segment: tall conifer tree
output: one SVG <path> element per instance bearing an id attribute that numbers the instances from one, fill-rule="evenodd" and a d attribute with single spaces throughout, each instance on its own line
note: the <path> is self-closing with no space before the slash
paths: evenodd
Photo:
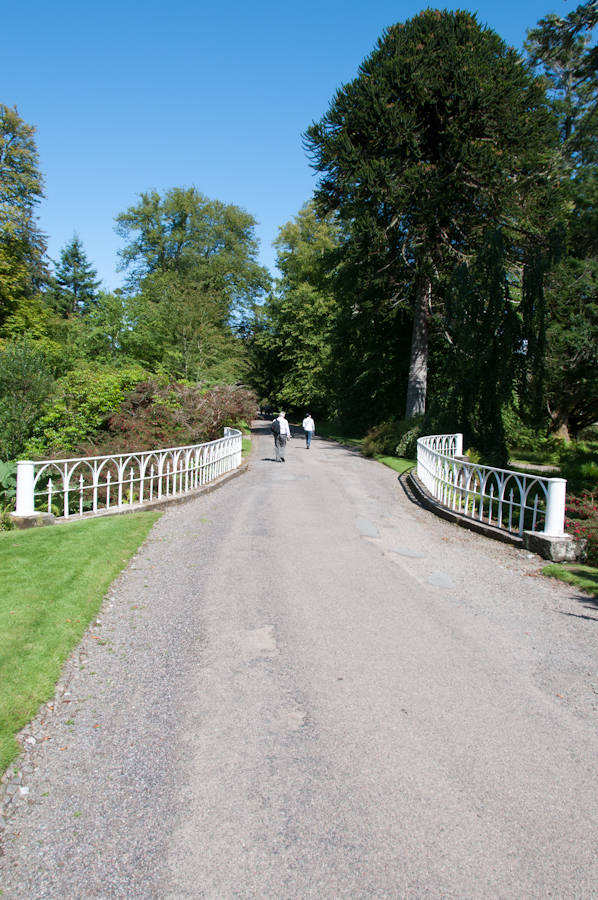
<path id="1" fill-rule="evenodd" d="M 553 155 L 557 132 L 541 81 L 526 67 L 519 55 L 490 30 L 479 25 L 474 15 L 426 10 L 406 23 L 390 27 L 361 66 L 357 78 L 337 92 L 326 115 L 306 131 L 306 148 L 311 152 L 314 167 L 322 176 L 315 198 L 321 211 L 336 210 L 365 261 L 376 257 L 379 270 L 396 271 L 396 278 L 386 277 L 393 295 L 379 299 L 401 301 L 410 295 L 414 319 L 406 413 L 407 418 L 425 411 L 430 320 L 439 307 L 441 282 L 459 262 L 472 257 L 488 229 L 506 226 L 505 239 L 529 240 L 537 230 L 539 214 L 547 218 L 543 203 L 550 192 Z M 405 268 L 411 273 L 408 285 L 405 281 Z"/>
<path id="2" fill-rule="evenodd" d="M 60 259 L 55 271 L 55 286 L 53 292 L 53 299 L 55 307 L 64 315 L 88 312 L 93 306 L 97 299 L 100 282 L 97 278 L 97 272 L 88 260 L 79 236 L 75 233 L 72 238 L 60 252 Z"/>

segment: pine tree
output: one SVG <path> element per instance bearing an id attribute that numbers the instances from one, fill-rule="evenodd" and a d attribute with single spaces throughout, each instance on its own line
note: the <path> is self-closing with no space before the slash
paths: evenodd
<path id="1" fill-rule="evenodd" d="M 76 233 L 60 252 L 60 260 L 55 269 L 54 285 L 51 302 L 60 313 L 65 317 L 71 314 L 79 314 L 89 312 L 93 307 L 97 300 L 100 281 L 96 279 L 97 273 L 88 260 L 79 237 Z"/>

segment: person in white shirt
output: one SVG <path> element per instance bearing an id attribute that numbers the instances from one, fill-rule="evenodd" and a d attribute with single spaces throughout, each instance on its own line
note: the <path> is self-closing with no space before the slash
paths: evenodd
<path id="1" fill-rule="evenodd" d="M 305 433 L 306 441 L 306 449 L 310 450 L 310 445 L 313 434 L 315 431 L 315 423 L 313 419 L 309 413 L 306 413 L 306 415 L 302 422 L 302 426 Z"/>
<path id="2" fill-rule="evenodd" d="M 285 462 L 286 445 L 287 441 L 291 436 L 290 428 L 285 416 L 285 412 L 280 412 L 276 420 L 273 422 L 272 429 L 275 441 L 276 459 L 277 462 Z"/>

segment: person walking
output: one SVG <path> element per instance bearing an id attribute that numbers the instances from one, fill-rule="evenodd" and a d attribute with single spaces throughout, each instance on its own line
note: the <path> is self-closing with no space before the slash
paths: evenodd
<path id="1" fill-rule="evenodd" d="M 306 449 L 309 450 L 312 437 L 315 430 L 315 423 L 309 412 L 306 415 L 302 422 L 302 426 L 305 433 L 306 441 Z"/>
<path id="2" fill-rule="evenodd" d="M 285 417 L 285 413 L 281 411 L 272 424 L 271 429 L 275 440 L 276 462 L 285 462 L 286 445 L 287 439 L 291 437 L 290 427 Z"/>

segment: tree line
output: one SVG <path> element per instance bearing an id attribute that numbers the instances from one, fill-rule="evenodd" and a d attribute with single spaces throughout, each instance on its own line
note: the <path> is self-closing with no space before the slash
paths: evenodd
<path id="1" fill-rule="evenodd" d="M 45 237 L 38 228 L 35 211 L 44 189 L 32 127 L 19 118 L 17 110 L 0 105 L 0 445 L 3 459 L 12 460 L 23 454 L 67 454 L 123 449 L 123 433 L 135 450 L 154 441 L 173 443 L 215 438 L 215 428 L 253 415 L 256 400 L 246 388 L 224 389 L 247 383 L 249 366 L 243 336 L 250 313 L 270 287 L 270 274 L 259 262 L 254 218 L 240 207 L 207 198 L 194 187 L 141 193 L 138 202 L 116 217 L 116 230 L 123 242 L 119 255 L 119 269 L 125 273 L 123 289 L 103 290 L 78 234 L 73 234 L 54 263 L 47 258 Z M 211 411 L 207 411 L 206 398 L 211 398 Z"/>
<path id="2" fill-rule="evenodd" d="M 116 218 L 123 289 L 104 291 L 76 233 L 52 263 L 34 213 L 44 192 L 33 128 L 0 103 L 0 443 L 4 460 L 26 452 L 73 451 L 87 442 L 97 448 L 126 406 L 129 440 L 142 440 L 129 426 L 143 406 L 145 427 L 157 409 L 178 409 L 214 386 L 250 385 L 262 401 L 338 419 L 361 431 L 384 422 L 399 422 L 413 430 L 460 430 L 490 462 L 506 462 L 508 435 L 555 433 L 571 439 L 598 420 L 597 52 L 592 33 L 598 22 L 598 0 L 588 0 L 564 18 L 549 14 L 530 30 L 522 56 L 469 13 L 427 10 L 386 30 L 351 82 L 338 88 L 325 115 L 306 129 L 303 143 L 320 180 L 313 197 L 278 233 L 276 283 L 259 263 L 254 218 L 242 208 L 205 197 L 195 187 L 146 192 Z"/>

